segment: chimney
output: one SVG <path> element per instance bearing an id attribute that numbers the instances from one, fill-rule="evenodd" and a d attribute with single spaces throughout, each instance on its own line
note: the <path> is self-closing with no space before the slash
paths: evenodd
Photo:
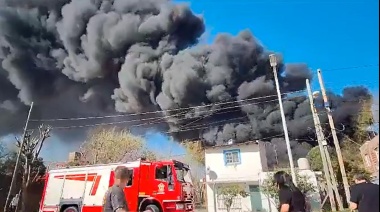
<path id="1" fill-rule="evenodd" d="M 68 162 L 73 162 L 80 161 L 81 157 L 81 153 L 79 152 L 70 152 L 68 158 Z"/>

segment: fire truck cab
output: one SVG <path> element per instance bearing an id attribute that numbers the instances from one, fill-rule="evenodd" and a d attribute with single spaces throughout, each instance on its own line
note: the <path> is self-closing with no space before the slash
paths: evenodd
<path id="1" fill-rule="evenodd" d="M 129 169 L 131 178 L 124 190 L 128 205 L 130 211 L 174 212 L 194 211 L 193 194 L 193 188 L 189 166 L 176 160 L 158 161 L 152 162 L 141 160 L 134 162 L 76 167 L 70 167 L 52 170 L 48 171 L 45 182 L 45 186 L 40 205 L 40 212 L 101 212 L 104 197 L 108 188 L 113 185 L 115 168 L 119 166 L 124 166 Z"/>

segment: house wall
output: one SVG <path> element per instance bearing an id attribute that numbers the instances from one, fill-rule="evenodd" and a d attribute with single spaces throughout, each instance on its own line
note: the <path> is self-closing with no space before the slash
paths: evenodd
<path id="1" fill-rule="evenodd" d="M 205 150 L 205 163 L 207 175 L 206 179 L 207 187 L 207 210 L 211 212 L 215 211 L 214 205 L 216 204 L 216 211 L 226 211 L 223 205 L 223 203 L 214 191 L 214 187 L 217 190 L 221 186 L 231 184 L 238 184 L 248 192 L 250 192 L 250 186 L 258 186 L 260 173 L 267 170 L 266 154 L 264 145 L 254 143 L 235 145 L 233 145 L 226 147 L 217 147 Z M 237 199 L 239 207 L 231 209 L 231 212 L 235 211 L 244 212 L 252 211 L 251 200 L 251 196 Z M 227 165 L 225 159 L 225 153 L 232 150 L 239 150 L 240 152 L 239 156 L 240 160 L 239 163 L 232 165 Z M 267 198 L 262 194 L 260 194 L 262 199 L 261 203 L 263 208 L 268 208 Z"/>
<path id="2" fill-rule="evenodd" d="M 207 210 L 209 212 L 213 212 L 214 210 L 214 201 L 217 206 L 217 212 L 226 211 L 222 201 L 218 196 L 218 195 L 213 196 L 214 192 L 213 191 L 213 184 L 208 184 L 207 189 L 207 201 L 208 199 Z M 246 197 L 244 198 L 239 198 L 238 202 L 240 207 L 238 208 L 231 208 L 231 212 L 237 211 L 242 212 L 246 212 L 251 211 L 251 204 L 250 197 Z M 238 184 L 248 192 L 249 190 L 249 186 L 244 183 L 233 183 L 234 185 Z M 225 185 L 229 185 L 225 183 L 221 184 L 220 183 L 215 185 L 216 190 L 221 187 L 219 186 Z M 217 193 L 216 191 L 215 194 Z"/>
<path id="3" fill-rule="evenodd" d="M 361 146 L 360 150 L 361 154 L 366 170 L 370 172 L 371 173 L 373 177 L 378 177 L 379 165 L 379 148 L 378 150 L 379 144 L 379 136 L 377 136 L 372 139 L 371 140 L 366 142 Z"/>
<path id="4" fill-rule="evenodd" d="M 261 148 L 261 146 L 257 144 L 250 144 L 246 145 L 242 144 L 244 145 L 240 145 L 225 147 L 217 147 L 205 150 L 205 164 L 207 171 L 208 175 L 205 181 L 212 181 L 212 179 L 217 182 L 228 182 L 233 181 L 237 182 L 258 181 L 259 177 L 259 173 L 263 171 L 262 162 L 267 162 L 262 160 L 262 155 L 265 155 L 265 148 Z M 224 152 L 231 150 L 240 150 L 240 163 L 233 165 L 226 165 L 225 163 Z M 267 168 L 264 166 L 264 170 Z"/>

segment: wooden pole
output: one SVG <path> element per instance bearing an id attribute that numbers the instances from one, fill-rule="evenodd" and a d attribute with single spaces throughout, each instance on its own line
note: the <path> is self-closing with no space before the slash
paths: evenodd
<path id="1" fill-rule="evenodd" d="M 318 77 L 320 85 L 324 103 L 325 109 L 326 109 L 329 122 L 334 143 L 340 168 L 340 171 L 342 176 L 343 184 L 345 192 L 346 200 L 350 202 L 350 194 L 348 181 L 344 164 L 340 146 L 339 141 L 337 136 L 333 118 L 325 88 L 324 83 L 322 78 L 322 74 L 320 69 L 318 69 Z"/>
<path id="2" fill-rule="evenodd" d="M 16 178 L 19 164 L 22 151 L 25 141 L 26 134 L 29 121 L 33 106 L 33 101 L 30 106 L 30 107 L 26 121 L 22 137 L 21 145 L 20 145 L 18 153 L 16 160 L 14 171 L 13 173 L 11 182 L 6 200 L 4 207 L 4 212 L 8 212 L 8 206 L 10 199 L 11 194 L 15 184 L 16 184 Z"/>
<path id="3" fill-rule="evenodd" d="M 325 154 L 329 154 L 324 151 L 323 143 L 324 141 L 321 137 L 320 129 L 320 125 L 318 126 L 317 116 L 316 110 L 314 105 L 314 101 L 311 90 L 309 81 L 310 80 L 306 79 L 306 84 L 309 100 L 312 113 L 314 122 L 314 124 L 317 136 L 318 144 L 322 161 L 324 174 L 325 174 L 325 178 L 327 186 L 327 192 L 330 202 L 332 211 L 336 211 L 336 205 L 334 196 L 333 187 L 331 180 L 330 174 L 330 170 L 328 167 L 326 156 Z"/>

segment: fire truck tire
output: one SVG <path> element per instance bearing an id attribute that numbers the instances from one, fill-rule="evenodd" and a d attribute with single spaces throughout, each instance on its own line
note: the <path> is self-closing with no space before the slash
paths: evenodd
<path id="1" fill-rule="evenodd" d="M 64 209 L 63 212 L 78 212 L 78 208 L 74 206 L 70 206 L 70 207 Z"/>
<path id="2" fill-rule="evenodd" d="M 156 205 L 152 204 L 148 205 L 145 209 L 145 211 L 156 212 L 160 212 L 160 210 Z"/>

